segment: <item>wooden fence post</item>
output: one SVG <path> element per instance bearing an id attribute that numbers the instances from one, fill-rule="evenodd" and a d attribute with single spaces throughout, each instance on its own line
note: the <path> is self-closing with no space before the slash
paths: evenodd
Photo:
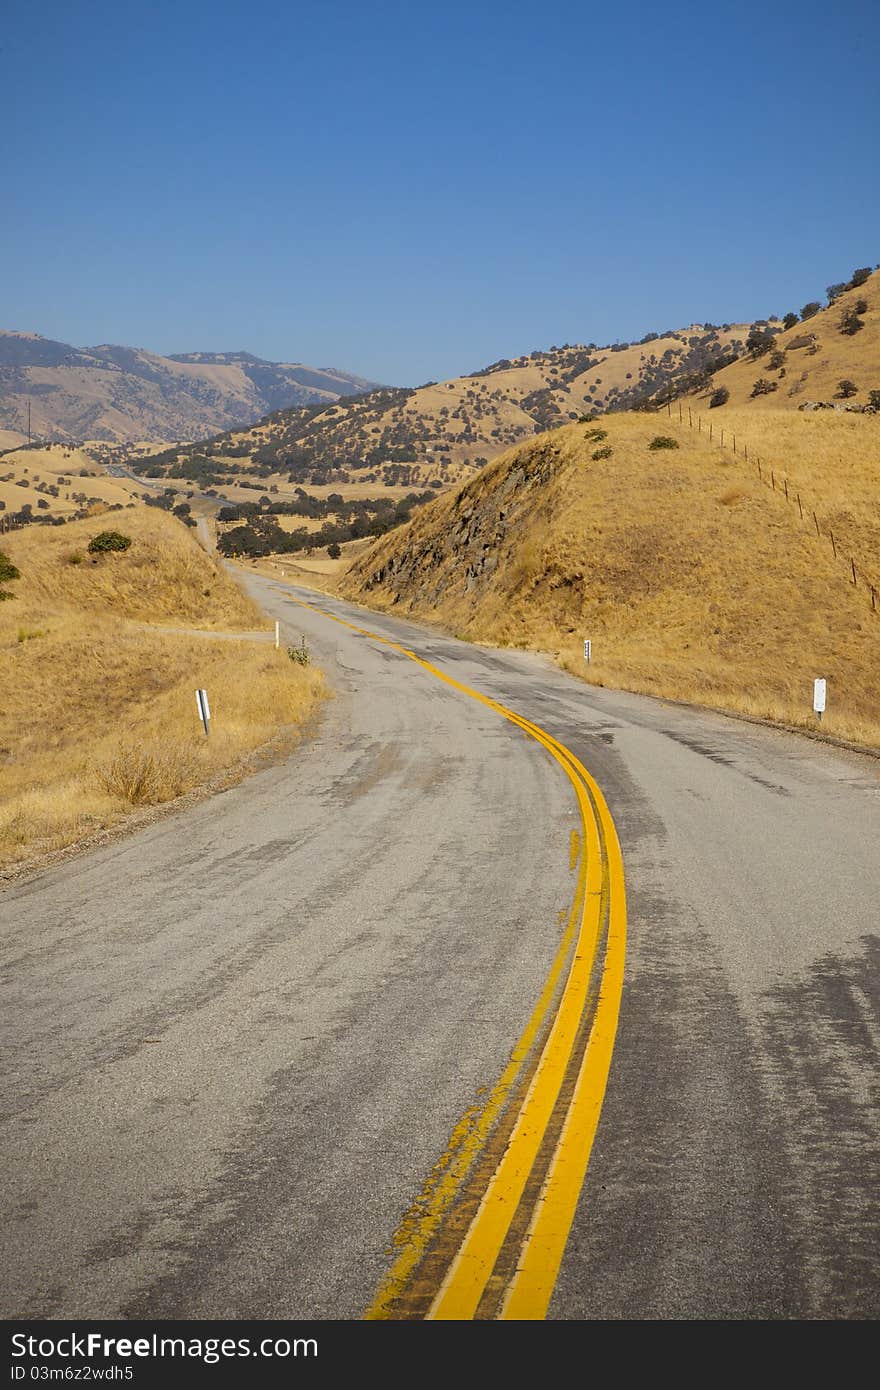
<path id="1" fill-rule="evenodd" d="M 813 517 L 816 528 L 817 533 L 817 537 L 821 535 L 819 523 L 816 514 L 813 510 Z"/>
<path id="2" fill-rule="evenodd" d="M 857 580 L 855 563 L 853 558 L 851 556 L 852 581 L 854 585 L 857 585 Z"/>
<path id="3" fill-rule="evenodd" d="M 798 493 L 797 498 L 798 505 L 799 507 L 800 519 L 803 519 L 803 507 L 802 507 L 800 495 Z"/>
<path id="4" fill-rule="evenodd" d="M 836 546 L 833 534 L 833 532 L 829 530 L 829 534 L 832 546 L 833 553 L 836 558 Z"/>

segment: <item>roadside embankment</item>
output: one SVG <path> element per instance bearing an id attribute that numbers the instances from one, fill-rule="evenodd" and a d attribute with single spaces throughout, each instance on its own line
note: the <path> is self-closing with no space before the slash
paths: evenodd
<path id="1" fill-rule="evenodd" d="M 0 586 L 9 597 L 0 602 L 0 878 L 155 815 L 159 807 L 233 783 L 255 765 L 294 746 L 327 694 L 321 672 L 275 648 L 269 621 L 183 525 L 160 510 L 137 507 L 55 527 L 33 526 L 0 537 L 8 577 Z M 89 545 L 104 531 L 117 531 L 131 542 L 125 549 L 90 552 Z M 196 689 L 208 691 L 211 717 L 207 735 L 196 707 Z"/>

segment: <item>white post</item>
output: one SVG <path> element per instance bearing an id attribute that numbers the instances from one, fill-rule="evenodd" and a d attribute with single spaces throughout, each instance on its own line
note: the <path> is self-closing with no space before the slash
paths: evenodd
<path id="1" fill-rule="evenodd" d="M 209 724 L 210 714 L 207 693 L 203 688 L 196 691 L 196 699 L 198 712 L 204 726 L 206 737 L 209 735 Z"/>
<path id="2" fill-rule="evenodd" d="M 280 623 L 276 619 L 275 626 L 275 648 L 278 649 L 280 644 Z"/>
<path id="3" fill-rule="evenodd" d="M 820 723 L 826 707 L 826 678 L 816 678 L 814 681 L 814 687 L 813 708 Z"/>

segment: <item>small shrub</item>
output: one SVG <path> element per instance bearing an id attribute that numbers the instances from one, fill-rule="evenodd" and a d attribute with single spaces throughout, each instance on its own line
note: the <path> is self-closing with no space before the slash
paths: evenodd
<path id="1" fill-rule="evenodd" d="M 98 785 L 106 793 L 133 806 L 155 804 L 173 799 L 200 782 L 200 770 L 197 758 L 193 750 L 182 744 L 144 746 L 121 743 L 103 765 L 94 767 L 93 772 Z"/>
<path id="2" fill-rule="evenodd" d="M 303 666 L 309 665 L 309 653 L 304 634 L 299 647 L 287 647 L 287 656 L 293 661 Z"/>
<path id="3" fill-rule="evenodd" d="M 100 533 L 91 540 L 87 548 L 90 554 L 95 554 L 127 550 L 132 544 L 131 538 L 117 531 L 105 531 Z"/>
<path id="4" fill-rule="evenodd" d="M 776 370 L 785 366 L 785 355 L 783 351 L 776 350 L 771 353 L 767 363 L 768 368 Z"/>
<path id="5" fill-rule="evenodd" d="M 857 312 L 856 305 L 845 310 L 841 317 L 839 323 L 839 328 L 840 332 L 848 336 L 853 336 L 864 327 L 864 321 Z"/>
<path id="6" fill-rule="evenodd" d="M 671 449 L 678 449 L 680 446 L 678 441 L 672 437 L 668 436 L 658 435 L 653 438 L 648 446 L 650 450 Z"/>
<path id="7" fill-rule="evenodd" d="M 850 379 L 841 379 L 838 383 L 838 389 L 835 395 L 841 399 L 847 399 L 857 394 L 859 388 L 855 382 Z"/>
<path id="8" fill-rule="evenodd" d="M 613 450 L 611 446 L 605 446 L 596 450 L 592 453 L 591 458 L 595 461 L 611 457 L 613 453 Z"/>
<path id="9" fill-rule="evenodd" d="M 751 393 L 751 397 L 756 397 L 764 394 L 768 394 L 778 389 L 778 383 L 770 381 L 764 378 L 759 378 L 754 384 Z"/>
<path id="10" fill-rule="evenodd" d="M 607 431 L 600 428 L 594 428 L 586 432 L 585 439 L 590 440 L 595 442 L 599 442 L 607 438 Z"/>
<path id="11" fill-rule="evenodd" d="M 4 552 L 0 551 L 0 582 L 4 582 L 16 579 L 20 577 L 20 572 Z"/>
<path id="12" fill-rule="evenodd" d="M 18 628 L 17 638 L 18 644 L 23 644 L 28 641 L 45 636 L 45 631 L 38 629 L 34 629 Z"/>
<path id="13" fill-rule="evenodd" d="M 715 408 L 724 405 L 729 400 L 730 392 L 728 388 L 724 387 L 720 387 L 713 391 L 709 399 L 709 408 Z"/>
<path id="14" fill-rule="evenodd" d="M 84 557 L 80 551 L 74 551 L 68 556 L 68 564 L 75 566 L 81 565 L 84 561 Z"/>
<path id="15" fill-rule="evenodd" d="M 880 409 L 880 389 L 873 389 L 868 392 L 868 404 L 875 409 Z"/>
<path id="16" fill-rule="evenodd" d="M 328 557 L 332 559 L 339 559 L 342 553 L 340 545 L 333 541 L 327 548 Z"/>

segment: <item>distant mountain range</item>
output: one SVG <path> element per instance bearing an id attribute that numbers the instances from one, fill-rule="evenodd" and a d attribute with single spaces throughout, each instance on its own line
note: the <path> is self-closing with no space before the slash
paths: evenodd
<path id="1" fill-rule="evenodd" d="M 193 441 L 222 430 L 248 425 L 274 410 L 325 403 L 372 389 L 379 384 L 336 369 L 267 361 L 246 352 L 191 352 L 164 357 L 141 349 L 114 345 L 80 348 L 32 334 L 0 330 L 0 442 L 8 446 L 28 439 L 28 429 L 33 439 L 71 443 L 98 440 L 114 443 Z"/>

